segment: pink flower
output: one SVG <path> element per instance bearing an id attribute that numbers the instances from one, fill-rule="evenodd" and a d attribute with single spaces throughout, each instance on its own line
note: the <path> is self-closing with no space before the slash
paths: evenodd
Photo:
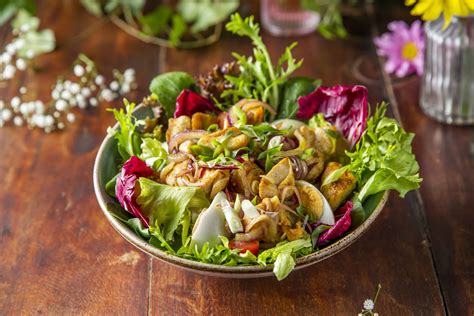
<path id="1" fill-rule="evenodd" d="M 388 28 L 390 32 L 385 33 L 381 36 L 374 39 L 374 42 L 377 47 L 377 54 L 386 57 L 385 70 L 390 74 L 394 72 L 397 77 L 403 77 L 415 72 L 420 76 L 423 72 L 424 48 L 424 35 L 421 22 L 417 20 L 410 26 L 406 23 L 402 21 L 394 21 L 388 24 Z"/>

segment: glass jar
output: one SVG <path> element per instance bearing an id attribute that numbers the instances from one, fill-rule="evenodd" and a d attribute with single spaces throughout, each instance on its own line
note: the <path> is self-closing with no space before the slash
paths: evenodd
<path id="1" fill-rule="evenodd" d="M 315 31 L 320 19 L 319 13 L 302 9 L 300 0 L 261 0 L 261 20 L 263 28 L 267 31 L 276 36 L 281 36 L 304 35 Z"/>
<path id="2" fill-rule="evenodd" d="M 422 110 L 429 116 L 447 124 L 470 125 L 474 124 L 474 15 L 466 17 L 454 17 L 448 27 L 443 30 L 443 18 L 425 24 L 425 31 L 426 45 L 424 71 L 421 88 L 420 103 Z"/>

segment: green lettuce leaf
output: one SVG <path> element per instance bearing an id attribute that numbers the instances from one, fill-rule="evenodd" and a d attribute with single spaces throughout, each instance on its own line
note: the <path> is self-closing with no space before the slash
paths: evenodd
<path id="1" fill-rule="evenodd" d="M 296 263 L 290 252 L 283 252 L 278 255 L 276 260 L 274 264 L 274 268 L 273 271 L 278 280 L 280 281 L 287 277 L 289 274 L 294 268 Z"/>
<path id="2" fill-rule="evenodd" d="M 367 123 L 367 127 L 361 139 L 357 144 L 353 152 L 345 152 L 350 159 L 349 164 L 335 171 L 326 178 L 323 185 L 325 185 L 337 180 L 345 171 L 350 171 L 356 176 L 358 183 L 358 198 L 361 203 L 370 196 L 386 190 L 397 190 L 402 198 L 408 192 L 418 188 L 422 180 L 418 174 L 419 166 L 413 153 L 411 145 L 415 134 L 408 133 L 400 126 L 396 120 L 385 116 L 387 105 L 383 103 L 377 107 L 375 114 L 368 119 Z"/>
<path id="3" fill-rule="evenodd" d="M 297 100 L 301 96 L 307 95 L 321 85 L 321 81 L 303 77 L 294 77 L 287 80 L 283 87 L 282 99 L 278 109 L 277 119 L 290 119 L 295 118 L 299 107 Z"/>
<path id="4" fill-rule="evenodd" d="M 156 171 L 158 171 L 165 167 L 168 161 L 167 159 L 168 153 L 163 147 L 162 143 L 156 139 L 152 138 L 143 138 L 143 143 L 142 141 L 141 148 L 142 152 L 140 156 L 141 159 L 146 162 L 146 164 Z"/>
<path id="5" fill-rule="evenodd" d="M 151 82 L 149 88 L 151 92 L 157 95 L 159 101 L 164 108 L 168 118 L 172 118 L 176 108 L 176 99 L 183 89 L 187 89 L 194 86 L 195 82 L 192 76 L 184 72 L 169 72 L 156 76 Z"/>
<path id="6" fill-rule="evenodd" d="M 209 203 L 202 189 L 195 187 L 174 187 L 158 183 L 146 178 L 140 178 L 139 182 L 141 190 L 140 194 L 136 200 L 142 211 L 150 220 L 150 226 L 159 228 L 164 238 L 168 241 L 173 240 L 173 236 L 183 218 L 187 209 L 208 207 Z"/>

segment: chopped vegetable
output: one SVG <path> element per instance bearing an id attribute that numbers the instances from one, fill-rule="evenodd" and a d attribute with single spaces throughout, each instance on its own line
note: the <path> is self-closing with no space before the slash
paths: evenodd
<path id="1" fill-rule="evenodd" d="M 123 166 L 121 172 L 116 181 L 116 189 L 115 194 L 118 200 L 124 209 L 136 217 L 139 218 L 145 227 L 149 227 L 148 219 L 144 213 L 141 210 L 135 199 L 136 187 L 136 183 L 139 177 L 148 177 L 154 174 L 153 170 L 147 166 L 144 162 L 135 156 L 133 156 L 127 160 Z"/>
<path id="2" fill-rule="evenodd" d="M 336 239 L 346 232 L 350 228 L 352 221 L 351 217 L 351 213 L 353 208 L 353 204 L 351 201 L 347 201 L 345 205 L 339 209 L 339 213 L 343 214 L 341 218 L 340 217 L 332 227 L 322 233 L 319 237 L 317 243 L 317 247 L 325 244 L 332 240 Z"/>
<path id="3" fill-rule="evenodd" d="M 239 241 L 233 240 L 229 242 L 229 248 L 232 249 L 238 249 L 241 251 L 238 253 L 244 254 L 248 251 L 249 251 L 256 256 L 258 255 L 259 247 L 259 242 L 258 240 L 250 241 Z"/>

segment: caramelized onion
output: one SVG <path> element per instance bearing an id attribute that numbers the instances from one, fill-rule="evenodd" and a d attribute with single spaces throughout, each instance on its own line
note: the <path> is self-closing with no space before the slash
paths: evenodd
<path id="1" fill-rule="evenodd" d="M 208 134 L 208 132 L 204 130 L 187 130 L 176 134 L 172 136 L 169 143 L 169 148 L 170 152 L 174 149 L 179 147 L 180 144 L 188 140 L 200 139 L 202 137 Z"/>

